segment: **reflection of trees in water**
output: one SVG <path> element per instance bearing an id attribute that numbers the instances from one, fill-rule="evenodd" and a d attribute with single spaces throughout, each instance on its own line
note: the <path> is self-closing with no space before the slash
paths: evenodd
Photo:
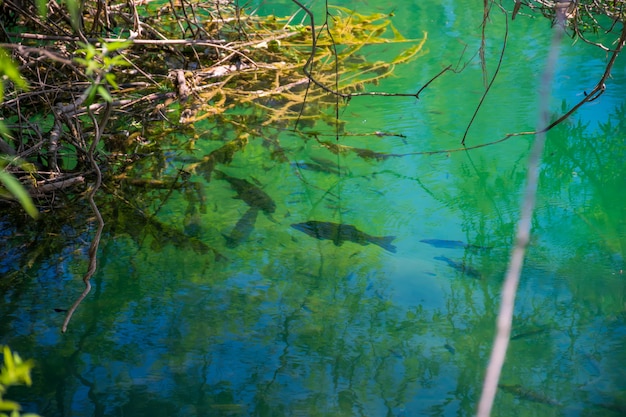
<path id="1" fill-rule="evenodd" d="M 457 410 L 466 416 L 472 414 L 493 328 L 499 280 L 504 267 L 497 251 L 461 250 L 460 257 L 481 271 L 484 279 L 478 282 L 455 274 L 442 278 L 448 299 L 445 310 L 398 309 L 384 287 L 385 276 L 371 276 L 373 247 L 345 246 L 337 253 L 331 244 L 318 246 L 324 255 L 312 255 L 296 244 L 268 249 L 274 260 L 262 263 L 246 244 L 235 254 L 247 257 L 217 263 L 202 256 L 205 239 L 187 235 L 168 221 L 156 226 L 134 213 L 119 208 L 109 233 L 117 238 L 104 245 L 100 273 L 96 275 L 96 295 L 86 306 L 63 348 L 72 353 L 68 362 L 60 362 L 52 352 L 37 355 L 41 368 L 32 398 L 48 398 L 53 405 L 38 407 L 46 415 L 58 415 L 81 400 L 72 393 L 85 392 L 95 410 L 155 405 L 182 404 L 204 413 L 245 414 L 252 408 L 260 415 L 289 415 L 301 410 L 327 409 L 366 415 L 373 409 L 383 409 L 392 414 L 404 407 L 422 407 L 432 412 Z M 619 341 L 624 328 L 623 289 L 619 279 L 603 279 L 608 270 L 591 273 L 611 255 L 615 241 L 584 237 L 588 229 L 611 232 L 619 210 L 604 212 L 603 205 L 618 198 L 610 190 L 624 174 L 614 158 L 598 159 L 595 155 L 620 155 L 610 134 L 619 135 L 623 128 L 612 118 L 602 127 L 607 139 L 590 140 L 588 131 L 572 125 L 563 142 L 549 141 L 541 187 L 550 200 L 568 193 L 568 187 L 579 186 L 567 210 L 547 204 L 535 215 L 539 236 L 523 276 L 512 345 L 502 382 L 534 392 L 591 413 L 599 409 L 619 409 L 622 400 L 613 393 L 623 382 L 620 366 L 626 353 Z M 517 198 L 487 199 L 498 207 L 485 206 L 485 201 L 452 198 L 452 192 L 422 183 L 434 197 L 460 208 L 467 236 L 483 236 L 470 243 L 504 249 L 509 245 L 511 218 Z M 503 180 L 514 190 L 522 180 L 514 168 L 499 175 L 472 182 L 467 175 L 456 175 L 459 184 L 473 195 L 498 195 Z M 50 263 L 66 251 L 68 241 L 81 236 L 68 230 L 67 234 L 17 263 L 26 267 L 30 259 Z M 497 406 L 509 410 L 523 405 L 543 414 L 550 406 L 503 393 Z M 154 260 L 140 250 L 120 260 L 115 256 L 154 238 L 151 248 L 160 258 Z M 38 305 L 34 293 L 15 293 L 15 303 Z M 22 339 L 24 357 L 40 343 L 33 335 Z M 567 239 L 568 262 L 552 262 L 563 257 L 561 234 L 574 234 Z M 19 322 L 40 323 L 42 312 L 37 308 Z M 255 265 L 231 278 L 230 263 Z M 201 206 L 196 192 L 182 192 L 189 205 Z M 581 182 L 560 182 L 559 176 L 570 175 L 575 168 Z M 18 322 L 3 322 L 3 334 L 14 334 Z M 480 172 L 480 164 L 462 167 L 464 174 Z M 440 400 L 419 405 L 419 400 L 435 393 Z M 575 279 L 585 267 L 590 274 L 588 280 Z M 132 385 L 136 387 L 131 398 L 120 394 Z M 594 228 L 588 227 L 583 217 L 594 219 Z M 355 257 L 340 256 L 356 248 Z M 10 302 L 7 310 L 23 311 Z M 50 232 L 42 222 L 41 237 Z M 454 348 L 454 354 L 444 348 L 445 343 Z M 83 341 L 76 341 L 72 335 L 83 335 Z M 81 377 L 70 377 L 67 368 Z M 74 271 L 68 261 L 60 263 Z M 64 381 L 60 389 L 53 381 Z"/>
<path id="2" fill-rule="evenodd" d="M 523 273 L 514 320 L 514 336 L 502 379 L 518 395 L 500 395 L 498 408 L 507 414 L 523 400 L 525 407 L 537 407 L 538 413 L 552 413 L 556 402 L 580 412 L 595 413 L 600 409 L 623 410 L 626 401 L 617 394 L 624 388 L 622 373 L 612 365 L 624 359 L 626 351 L 618 332 L 624 331 L 624 288 L 619 278 L 624 266 L 624 229 L 621 184 L 626 183 L 623 161 L 623 109 L 619 108 L 597 130 L 585 125 L 570 123 L 557 127 L 548 142 L 541 174 L 539 207 L 533 220 L 535 238 Z M 447 292 L 447 308 L 440 313 L 447 317 L 453 329 L 446 337 L 455 350 L 454 360 L 467 353 L 466 359 L 458 362 L 457 389 L 452 396 L 461 404 L 475 393 L 473 389 L 482 383 L 482 368 L 470 366 L 471 357 L 483 366 L 486 360 L 485 350 L 491 342 L 497 297 L 496 289 L 505 269 L 506 248 L 510 247 L 512 231 L 519 202 L 517 193 L 510 191 L 520 189 L 524 176 L 523 151 L 519 161 L 503 170 L 493 169 L 499 164 L 486 153 L 475 152 L 468 156 L 468 162 L 449 174 L 453 180 L 444 185 L 420 183 L 431 196 L 443 205 L 457 209 L 470 244 L 497 248 L 486 252 L 466 249 L 458 255 L 463 262 L 480 270 L 486 281 L 482 283 L 463 281 L 458 273 Z"/>

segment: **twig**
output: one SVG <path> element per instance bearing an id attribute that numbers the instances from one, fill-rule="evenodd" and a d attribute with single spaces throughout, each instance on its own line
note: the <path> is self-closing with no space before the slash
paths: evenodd
<path id="1" fill-rule="evenodd" d="M 93 122 L 95 132 L 91 145 L 88 152 L 88 157 L 96 174 L 96 181 L 89 193 L 88 198 L 90 206 L 95 215 L 98 222 L 98 227 L 92 241 L 88 252 L 89 258 L 89 264 L 88 269 L 83 278 L 85 288 L 68 311 L 62 326 L 62 332 L 65 333 L 69 323 L 74 313 L 78 307 L 91 290 L 91 285 L 90 280 L 96 271 L 97 265 L 97 253 L 104 225 L 104 221 L 100 212 L 94 200 L 95 195 L 102 183 L 102 175 L 98 165 L 94 158 L 94 154 L 103 131 L 110 117 L 112 106 L 108 104 L 99 124 L 91 110 L 89 110 L 89 114 Z"/>
<path id="2" fill-rule="evenodd" d="M 498 74 L 504 58 L 504 54 L 506 49 L 509 31 L 508 27 L 509 23 L 508 20 L 508 16 L 506 12 L 502 6 L 498 4 L 505 17 L 505 31 L 502 48 L 499 59 L 498 64 L 490 81 L 485 90 L 478 104 L 470 121 L 467 126 L 462 139 L 461 143 L 464 147 L 467 135 L 482 105 L 494 82 Z M 483 26 L 487 23 L 483 22 Z"/>
<path id="3" fill-rule="evenodd" d="M 225 43 L 225 40 L 204 40 L 182 39 L 130 39 L 134 45 L 179 45 L 190 46 L 194 45 L 203 46 L 212 46 Z M 7 33 L 12 38 L 31 39 L 45 41 L 55 41 L 78 42 L 82 41 L 81 38 L 74 36 L 67 36 L 49 35 L 26 33 Z M 124 41 L 127 39 L 121 38 L 95 38 L 87 37 L 86 40 L 91 43 L 108 42 L 117 42 Z"/>
<path id="4" fill-rule="evenodd" d="M 503 284 L 501 304 L 497 320 L 497 330 L 491 355 L 487 369 L 477 413 L 477 417 L 490 417 L 502 368 L 505 358 L 511 332 L 515 299 L 525 253 L 530 239 L 532 216 L 534 209 L 538 184 L 539 170 L 546 137 L 545 130 L 538 129 L 529 158 L 526 185 L 516 234 L 515 243 L 511 256 L 505 280 Z M 551 46 L 541 81 L 537 126 L 544 126 L 548 123 L 550 98 L 555 68 L 557 64 L 561 39 L 565 32 L 565 15 L 557 12 L 557 23 L 554 28 Z"/>

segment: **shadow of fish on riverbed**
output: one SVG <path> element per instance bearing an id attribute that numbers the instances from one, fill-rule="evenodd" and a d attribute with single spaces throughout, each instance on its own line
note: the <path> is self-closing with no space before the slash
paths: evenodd
<path id="1" fill-rule="evenodd" d="M 396 253 L 396 248 L 392 243 L 396 236 L 382 236 L 384 237 L 373 236 L 359 230 L 354 225 L 340 224 L 329 222 L 324 222 L 311 220 L 303 223 L 292 224 L 291 227 L 317 239 L 322 240 L 331 240 L 336 246 L 340 246 L 347 241 L 363 245 L 374 244 L 392 253 Z"/>
<path id="2" fill-rule="evenodd" d="M 481 279 L 482 277 L 479 271 L 472 267 L 468 265 L 463 261 L 455 261 L 451 259 L 444 256 L 438 256 L 433 258 L 436 260 L 442 261 L 446 263 L 451 267 L 466 276 L 477 279 Z"/>

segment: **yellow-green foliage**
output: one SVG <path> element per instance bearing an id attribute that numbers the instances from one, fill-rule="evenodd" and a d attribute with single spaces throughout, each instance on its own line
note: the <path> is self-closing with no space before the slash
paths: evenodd
<path id="1" fill-rule="evenodd" d="M 8 158 L 0 158 L 0 196 L 5 195 L 5 189 L 8 190 L 8 197 L 15 197 L 33 218 L 37 218 L 38 212 L 30 197 L 19 181 L 8 172 L 4 171 Z M 11 59 L 4 49 L 0 49 L 0 103 L 4 98 L 4 83 L 8 81 L 12 82 L 17 88 L 25 89 L 28 87 L 26 81 L 21 77 L 18 67 Z M 0 135 L 5 137 L 10 134 L 1 120 L 0 123 Z"/>
<path id="2" fill-rule="evenodd" d="M 19 412 L 21 408 L 19 404 L 13 401 L 5 400 L 3 396 L 9 386 L 23 384 L 30 386 L 32 384 L 30 372 L 34 365 L 32 360 L 23 361 L 17 353 L 11 352 L 8 346 L 2 347 L 4 360 L 0 373 L 0 417 L 39 417 L 35 414 L 30 413 L 22 414 Z"/>

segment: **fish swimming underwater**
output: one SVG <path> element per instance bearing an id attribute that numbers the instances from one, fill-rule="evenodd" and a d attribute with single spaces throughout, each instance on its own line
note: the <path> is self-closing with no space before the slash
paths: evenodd
<path id="1" fill-rule="evenodd" d="M 397 248 L 391 243 L 395 238 L 395 236 L 384 236 L 382 237 L 372 236 L 359 230 L 354 225 L 340 224 L 329 222 L 324 222 L 311 220 L 303 223 L 292 224 L 291 227 L 317 239 L 324 240 L 331 240 L 337 247 L 348 241 L 362 245 L 366 245 L 371 243 L 377 245 L 390 252 L 395 253 Z"/>
<path id="2" fill-rule="evenodd" d="M 558 406 L 562 406 L 563 404 L 554 399 L 550 398 L 546 396 L 541 393 L 529 390 L 519 385 L 514 385 L 498 384 L 498 387 L 504 391 L 514 395 L 520 399 L 545 404 Z"/>
<path id="3" fill-rule="evenodd" d="M 250 207 L 238 221 L 229 235 L 223 234 L 223 235 L 226 240 L 226 246 L 229 248 L 235 248 L 249 237 L 254 227 L 259 209 L 255 207 Z"/>
<path id="4" fill-rule="evenodd" d="M 477 279 L 481 279 L 481 275 L 479 271 L 463 262 L 455 261 L 451 259 L 444 256 L 438 256 L 433 259 L 445 262 L 451 267 L 465 275 Z"/>
<path id="5" fill-rule="evenodd" d="M 438 239 L 424 239 L 419 241 L 428 244 L 437 248 L 447 248 L 452 249 L 461 248 L 465 248 L 469 245 L 461 241 L 444 240 Z"/>
<path id="6" fill-rule="evenodd" d="M 459 248 L 468 249 L 490 249 L 492 248 L 475 245 L 464 243 L 466 242 L 452 240 L 432 239 L 421 239 L 420 242 L 428 244 L 437 248 L 456 249 L 461 249 Z"/>
<path id="7" fill-rule="evenodd" d="M 511 336 L 510 339 L 511 341 L 525 338 L 550 331 L 550 328 L 547 326 L 541 326 L 539 327 L 531 328 L 531 329 L 519 332 Z"/>
<path id="8" fill-rule="evenodd" d="M 229 182 L 233 190 L 237 192 L 236 198 L 243 200 L 248 206 L 262 210 L 268 216 L 276 211 L 276 204 L 272 198 L 260 188 L 244 179 L 232 177 L 218 170 L 214 170 L 215 178 L 225 180 Z"/>
<path id="9" fill-rule="evenodd" d="M 296 169 L 302 169 L 310 171 L 315 172 L 325 173 L 335 175 L 341 175 L 340 171 L 334 167 L 330 165 L 322 165 L 315 163 L 300 161 L 298 161 L 291 164 L 292 167 Z"/>

